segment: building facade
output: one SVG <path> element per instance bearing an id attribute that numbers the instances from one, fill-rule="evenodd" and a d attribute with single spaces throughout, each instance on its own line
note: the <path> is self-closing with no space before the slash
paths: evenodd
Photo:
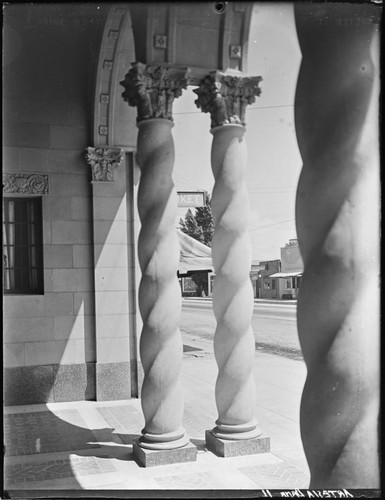
<path id="1" fill-rule="evenodd" d="M 275 279 L 279 284 L 279 298 L 284 299 L 297 299 L 298 297 L 302 274 L 303 272 L 303 260 L 300 252 L 300 248 L 297 239 L 290 239 L 286 245 L 280 249 L 281 255 L 281 271 L 271 275 L 271 279 Z"/>
<path id="2" fill-rule="evenodd" d="M 250 276 L 253 285 L 254 295 L 255 298 L 268 299 L 277 299 L 282 298 L 280 284 L 279 280 L 272 277 L 275 274 L 280 271 L 281 266 L 281 262 L 278 258 L 274 260 L 262 261 L 257 265 L 252 265 Z"/>
<path id="3" fill-rule="evenodd" d="M 174 225 L 177 203 L 172 177 L 174 158 L 172 104 L 189 84 L 195 87 L 197 108 L 211 116 L 211 165 L 215 181 L 211 205 L 215 227 L 212 250 L 215 278 L 213 308 L 217 324 L 215 337 L 218 371 L 215 396 L 218 417 L 212 430 L 206 432 L 206 446 L 215 451 L 220 444 L 238 452 L 260 441 L 253 371 L 254 341 L 251 325 L 253 294 L 250 279 L 251 252 L 247 229 L 246 147 L 245 142 L 246 108 L 259 97 L 261 76 L 246 75 L 247 45 L 253 4 L 229 2 L 220 10 L 213 4 L 143 4 L 42 4 L 7 4 L 4 21 L 4 167 L 3 171 L 4 399 L 7 405 L 90 399 L 121 399 L 140 396 L 146 425 L 133 450 L 139 460 L 157 451 L 196 460 L 196 450 L 183 429 L 183 391 L 178 380 L 183 356 L 178 324 L 181 296 L 176 274 L 179 257 L 178 239 Z M 310 488 L 379 488 L 378 426 L 379 410 L 379 185 L 378 122 L 379 66 L 378 36 L 381 7 L 373 4 L 332 3 L 320 6 L 299 2 L 294 5 L 296 30 L 302 57 L 295 98 L 295 129 L 303 166 L 297 189 L 296 218 L 298 240 L 304 265 L 297 309 L 298 334 L 308 373 L 300 408 L 301 435 L 311 474 Z"/>
<path id="4" fill-rule="evenodd" d="M 134 168 L 132 152 L 136 144 L 135 113 L 122 102 L 114 104 L 114 94 L 121 92 L 110 79 L 124 79 L 128 62 L 134 59 L 132 32 L 123 22 L 128 9 L 108 17 L 108 8 L 89 4 L 77 9 L 65 4 L 34 6 L 14 5 L 5 12 L 4 61 L 3 211 L 5 252 L 4 283 L 4 332 L 5 400 L 6 404 L 20 404 L 91 399 L 122 399 L 138 395 L 138 373 L 135 273 L 135 239 Z M 107 124 L 108 114 L 114 115 L 114 123 Z"/>

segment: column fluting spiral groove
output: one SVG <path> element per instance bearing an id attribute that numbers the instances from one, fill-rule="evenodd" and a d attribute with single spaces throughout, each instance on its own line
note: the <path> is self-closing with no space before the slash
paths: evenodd
<path id="1" fill-rule="evenodd" d="M 307 371 L 300 412 L 301 435 L 311 475 L 310 488 L 379 488 L 378 427 L 379 405 L 379 220 L 378 95 L 375 91 L 376 74 L 371 53 L 371 42 L 374 29 L 373 6 L 340 3 L 319 6 L 315 18 L 309 5 L 295 5 L 297 33 L 303 57 L 297 84 L 295 110 L 296 130 L 303 166 L 297 191 L 296 206 L 297 233 L 304 264 L 304 271 L 298 298 L 297 315 L 299 337 Z"/>
<path id="2" fill-rule="evenodd" d="M 214 234 L 212 242 L 212 257 L 216 274 L 213 292 L 213 308 L 217 323 L 214 339 L 214 352 L 218 367 L 218 374 L 215 390 L 218 417 L 213 434 L 218 437 L 228 439 L 248 439 L 258 437 L 261 433 L 255 418 L 256 398 L 253 370 L 255 350 L 255 342 L 251 324 L 253 308 L 253 293 L 249 275 L 251 264 L 251 247 L 247 230 L 249 209 L 247 188 L 245 183 L 246 149 L 244 138 L 244 127 L 239 124 L 227 124 L 212 128 L 213 138 L 211 160 L 215 183 L 212 195 L 212 212 L 214 224 Z"/>
<path id="3" fill-rule="evenodd" d="M 174 146 L 171 131 L 173 124 L 170 120 L 155 118 L 139 122 L 137 160 L 141 170 L 141 175 L 138 193 L 138 210 L 142 225 L 138 243 L 138 253 L 142 276 L 139 289 L 139 306 L 143 322 L 140 344 L 140 352 L 144 373 L 141 400 L 145 424 L 139 444 L 143 447 L 153 449 L 170 449 L 183 446 L 189 442 L 182 425 L 183 411 L 183 396 L 179 377 L 183 355 L 182 342 L 178 324 L 181 307 L 181 291 L 176 274 L 179 260 L 179 242 L 175 227 L 177 199 L 172 177 L 172 172 L 174 161 Z"/>

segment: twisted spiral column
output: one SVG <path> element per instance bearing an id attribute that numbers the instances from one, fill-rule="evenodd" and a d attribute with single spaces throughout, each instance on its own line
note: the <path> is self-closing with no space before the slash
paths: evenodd
<path id="1" fill-rule="evenodd" d="M 141 395 L 142 407 L 145 418 L 145 425 L 140 443 L 141 447 L 165 449 L 183 446 L 189 441 L 181 424 L 183 416 L 183 398 L 179 376 L 183 354 L 182 343 L 178 324 L 181 307 L 181 298 L 180 289 L 176 274 L 179 260 L 179 244 L 174 225 L 177 205 L 176 194 L 171 175 L 174 161 L 174 148 L 171 134 L 172 122 L 164 119 L 150 119 L 139 123 L 137 158 L 141 171 L 141 177 L 138 193 L 138 210 L 142 225 L 138 243 L 138 253 L 142 276 L 139 289 L 139 306 L 143 322 L 143 328 L 140 341 L 140 353 L 144 371 L 144 378 Z"/>
<path id="2" fill-rule="evenodd" d="M 295 109 L 296 129 L 303 165 L 296 197 L 296 220 L 299 243 L 304 262 L 304 270 L 297 306 L 298 331 L 307 371 L 300 412 L 301 437 L 311 474 L 310 488 L 379 488 L 378 427 L 379 405 L 379 208 L 378 108 L 378 94 L 375 90 L 376 73 L 371 56 L 371 42 L 374 29 L 375 6 L 340 4 L 317 5 L 317 17 L 310 5 L 295 5 L 295 12 L 298 37 L 303 57 L 297 84 Z"/>
<path id="3" fill-rule="evenodd" d="M 249 209 L 247 188 L 245 181 L 246 154 L 244 118 L 246 105 L 254 101 L 260 91 L 258 87 L 261 77 L 245 78 L 228 76 L 217 73 L 211 73 L 201 83 L 200 87 L 194 91 L 198 96 L 196 103 L 204 112 L 210 112 L 213 138 L 211 157 L 212 170 L 215 178 L 215 183 L 212 195 L 212 211 L 214 226 L 214 233 L 212 243 L 212 257 L 216 274 L 213 293 L 213 308 L 217 323 L 214 339 L 214 352 L 218 367 L 215 395 L 218 414 L 215 427 L 211 432 L 215 437 L 230 440 L 246 440 L 258 437 L 262 433 L 255 418 L 256 394 L 253 372 L 255 342 L 251 324 L 253 309 L 253 292 L 249 274 L 251 266 L 251 246 L 247 230 Z"/>
<path id="4" fill-rule="evenodd" d="M 213 295 L 213 308 L 217 323 L 214 339 L 214 351 L 218 367 L 218 375 L 215 389 L 215 393 L 218 416 L 213 434 L 218 437 L 228 439 L 248 439 L 258 437 L 261 433 L 255 418 L 256 394 L 253 372 L 255 341 L 251 325 L 251 319 L 253 311 L 253 293 L 249 275 L 251 264 L 251 246 L 247 231 L 248 217 L 248 195 L 244 177 L 246 155 L 243 125 L 222 125 L 212 129 L 213 138 L 211 160 L 215 183 L 212 195 L 212 212 L 215 229 L 212 244 L 213 262 L 216 274 Z"/>
<path id="5" fill-rule="evenodd" d="M 182 342 L 178 324 L 181 307 L 181 295 L 177 275 L 180 251 L 178 238 L 175 228 L 175 221 L 177 209 L 177 198 L 172 176 L 174 161 L 174 146 L 171 130 L 173 126 L 171 112 L 172 100 L 181 94 L 181 90 L 185 85 L 182 72 L 164 68 L 151 67 L 135 62 L 122 85 L 127 89 L 122 95 L 130 105 L 137 105 L 138 115 L 137 161 L 141 171 L 138 193 L 138 212 L 142 224 L 138 242 L 138 255 L 142 276 L 139 288 L 139 308 L 144 323 L 140 340 L 140 354 L 144 372 L 141 401 L 145 425 L 138 443 L 140 447 L 152 450 L 171 450 L 185 446 L 189 440 L 182 425 L 183 411 L 183 395 L 179 378 L 183 354 Z"/>

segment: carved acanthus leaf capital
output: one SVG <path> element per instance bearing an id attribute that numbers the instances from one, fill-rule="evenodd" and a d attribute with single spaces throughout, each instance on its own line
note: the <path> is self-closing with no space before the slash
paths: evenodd
<path id="1" fill-rule="evenodd" d="M 199 97 L 194 103 L 204 112 L 209 112 L 211 116 L 211 127 L 234 123 L 233 124 L 245 125 L 245 120 L 246 106 L 255 102 L 255 98 L 261 94 L 259 83 L 263 78 L 259 76 L 255 77 L 247 77 L 231 75 L 213 71 L 202 80 L 199 87 L 193 91 Z"/>
<path id="2" fill-rule="evenodd" d="M 131 69 L 126 75 L 124 81 L 119 83 L 126 89 L 122 94 L 123 99 L 131 106 L 137 107 L 137 122 L 147 119 L 154 118 L 164 118 L 172 121 L 172 106 L 174 99 L 180 97 L 183 89 L 187 88 L 187 68 L 178 68 L 155 66 L 151 66 L 136 62 L 134 62 Z"/>
<path id="3" fill-rule="evenodd" d="M 92 171 L 92 180 L 102 182 L 112 182 L 114 179 L 113 169 L 121 164 L 123 156 L 123 150 L 119 149 L 103 148 L 99 148 L 87 147 L 86 161 L 90 164 Z"/>

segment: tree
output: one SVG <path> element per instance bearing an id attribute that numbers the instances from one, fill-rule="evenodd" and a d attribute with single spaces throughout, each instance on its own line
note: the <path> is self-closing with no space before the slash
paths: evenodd
<path id="1" fill-rule="evenodd" d="M 206 191 L 206 202 L 204 207 L 196 207 L 194 215 L 190 208 L 186 213 L 184 220 L 180 219 L 179 223 L 181 231 L 200 242 L 210 247 L 214 230 L 211 208 L 211 201 L 209 193 Z M 203 290 L 207 296 L 208 292 L 208 276 L 207 272 L 199 271 L 192 271 L 190 275 L 197 287 L 197 296 L 202 296 Z"/>
<path id="2" fill-rule="evenodd" d="M 195 217 L 196 223 L 197 221 L 198 226 L 202 228 L 203 236 L 203 243 L 211 248 L 211 243 L 213 235 L 214 229 L 213 219 L 212 218 L 211 201 L 209 193 L 206 190 L 206 201 L 205 206 L 196 208 Z"/>
<path id="3" fill-rule="evenodd" d="M 180 219 L 179 223 L 180 225 L 180 229 L 186 234 L 206 245 L 211 247 L 211 243 L 214 230 L 211 208 L 211 201 L 209 193 L 206 190 L 206 201 L 205 206 L 196 208 L 194 215 L 190 209 L 187 211 L 184 220 Z"/>
<path id="4" fill-rule="evenodd" d="M 204 237 L 203 236 L 203 231 L 201 226 L 199 226 L 191 209 L 187 210 L 184 220 L 181 218 L 179 222 L 181 231 L 198 241 L 203 242 Z"/>

